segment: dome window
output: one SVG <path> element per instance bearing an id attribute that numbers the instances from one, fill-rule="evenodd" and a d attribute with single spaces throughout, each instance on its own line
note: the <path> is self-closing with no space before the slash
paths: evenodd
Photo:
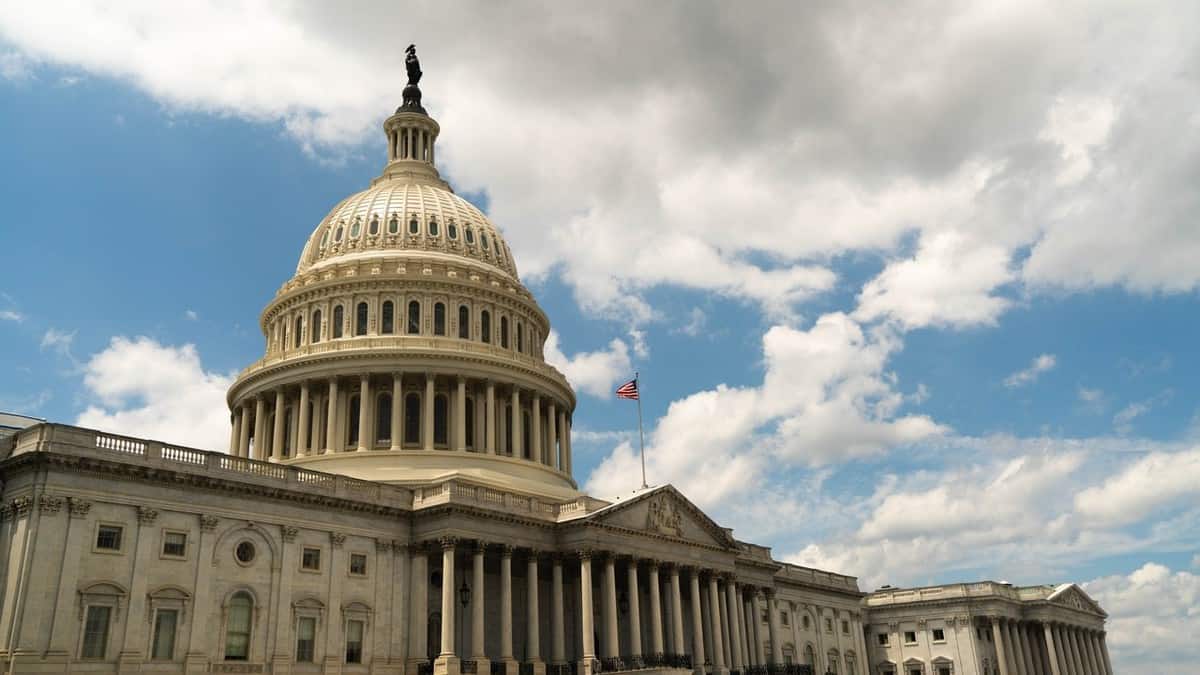
<path id="1" fill-rule="evenodd" d="M 492 342 L 490 318 L 490 312 L 484 309 L 481 313 L 481 338 L 482 342 L 490 344 Z"/>
<path id="2" fill-rule="evenodd" d="M 437 395 L 434 400 L 434 444 L 438 446 L 446 446 L 448 443 L 448 400 L 446 396 L 442 395 Z"/>
<path id="3" fill-rule="evenodd" d="M 480 237 L 481 243 L 483 250 L 488 250 L 489 246 L 487 234 L 481 232 Z"/>
<path id="4" fill-rule="evenodd" d="M 391 420 L 391 415 L 392 399 L 391 395 L 384 393 L 377 398 L 376 413 L 376 427 L 375 436 L 377 441 L 382 442 L 390 442 L 392 437 Z"/>
<path id="5" fill-rule="evenodd" d="M 429 220 L 428 227 L 428 231 L 429 235 L 435 237 L 439 236 L 440 232 L 439 225 L 435 217 L 431 216 Z"/>
<path id="6" fill-rule="evenodd" d="M 388 233 L 393 235 L 398 234 L 399 230 L 399 221 L 397 216 L 394 213 L 389 221 L 388 228 Z"/>
<path id="7" fill-rule="evenodd" d="M 509 323 L 507 317 L 501 317 L 500 322 L 500 346 L 504 349 L 509 349 Z"/>
<path id="8" fill-rule="evenodd" d="M 516 341 L 517 351 L 520 353 L 524 353 L 523 327 L 520 321 L 517 324 L 516 337 Z"/>
<path id="9" fill-rule="evenodd" d="M 334 242 L 336 243 L 341 242 L 343 237 L 344 229 L 343 225 L 339 223 L 339 224 L 335 231 L 334 236 Z"/>
<path id="10" fill-rule="evenodd" d="M 344 313 L 343 306 L 339 305 L 333 309 L 333 319 L 331 329 L 331 336 L 335 339 L 343 337 Z"/>
<path id="11" fill-rule="evenodd" d="M 459 309 L 458 326 L 458 337 L 461 339 L 469 339 L 470 333 L 470 313 L 469 308 L 465 305 L 460 305 Z"/>
<path id="12" fill-rule="evenodd" d="M 350 398 L 348 403 L 347 432 L 347 446 L 354 446 L 358 444 L 360 432 L 359 423 L 361 399 L 357 394 Z"/>
<path id="13" fill-rule="evenodd" d="M 330 233 L 327 228 L 323 233 L 321 238 L 319 247 L 322 249 L 326 248 L 329 238 Z"/>
<path id="14" fill-rule="evenodd" d="M 349 235 L 351 239 L 356 239 L 360 236 L 361 232 L 361 220 L 356 217 L 352 224 Z"/>
<path id="15" fill-rule="evenodd" d="M 458 240 L 458 230 L 457 226 L 453 220 L 450 220 L 447 225 L 447 234 L 450 240 Z"/>
<path id="16" fill-rule="evenodd" d="M 301 316 L 295 316 L 293 336 L 294 342 L 294 348 L 299 348 L 302 343 L 302 330 L 303 322 Z"/>
<path id="17" fill-rule="evenodd" d="M 314 310 L 310 324 L 310 342 L 314 344 L 321 341 L 322 328 L 321 323 L 322 314 L 320 309 Z"/>
<path id="18" fill-rule="evenodd" d="M 446 309 L 445 304 L 439 302 L 434 304 L 434 334 L 440 336 L 446 335 Z"/>
<path id="19" fill-rule="evenodd" d="M 409 233 L 413 235 L 419 234 L 419 222 L 416 216 L 414 215 L 410 217 L 409 226 Z"/>
<path id="20" fill-rule="evenodd" d="M 369 233 L 371 236 L 375 236 L 379 234 L 379 221 L 378 216 L 373 216 L 370 222 L 369 229 Z"/>
<path id="21" fill-rule="evenodd" d="M 464 228 L 464 232 L 465 240 L 468 245 L 474 245 L 475 241 L 474 232 L 469 226 Z"/>
<path id="22" fill-rule="evenodd" d="M 356 308 L 356 319 L 355 334 L 358 336 L 366 336 L 368 327 L 368 306 L 366 302 L 359 302 Z"/>
<path id="23" fill-rule="evenodd" d="M 408 317 L 407 334 L 414 335 L 420 334 L 420 303 L 413 299 L 408 305 Z"/>
<path id="24" fill-rule="evenodd" d="M 390 299 L 382 304 L 381 319 L 381 334 L 394 334 L 394 304 Z"/>
<path id="25" fill-rule="evenodd" d="M 421 406 L 420 395 L 416 393 L 411 393 L 406 396 L 404 403 L 404 419 L 403 440 L 404 444 L 411 445 L 416 445 L 420 443 L 420 432 Z"/>

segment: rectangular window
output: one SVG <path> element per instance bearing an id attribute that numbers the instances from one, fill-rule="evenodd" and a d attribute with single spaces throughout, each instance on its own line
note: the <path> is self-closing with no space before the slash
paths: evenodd
<path id="1" fill-rule="evenodd" d="M 321 550 L 318 548 L 311 548 L 305 547 L 302 552 L 301 566 L 303 570 L 315 571 L 319 571 L 321 567 Z"/>
<path id="2" fill-rule="evenodd" d="M 904 640 L 905 644 L 916 644 L 916 633 L 912 631 L 904 631 Z"/>
<path id="3" fill-rule="evenodd" d="M 158 660 L 172 660 L 174 656 L 174 645 L 178 620 L 178 611 L 173 609 L 161 609 L 156 612 L 155 616 L 151 658 Z"/>
<path id="4" fill-rule="evenodd" d="M 367 556 L 364 554 L 352 553 L 350 556 L 349 573 L 358 576 L 365 576 L 367 571 Z"/>
<path id="5" fill-rule="evenodd" d="M 108 525 L 100 525 L 97 531 L 96 548 L 101 550 L 118 551 L 121 549 L 123 530 L 122 526 Z"/>
<path id="6" fill-rule="evenodd" d="M 951 675 L 951 669 L 948 667 L 938 667 L 938 675 Z"/>
<path id="7" fill-rule="evenodd" d="M 300 617 L 298 621 L 297 630 L 296 661 L 301 662 L 310 663 L 314 661 L 314 649 L 315 643 L 316 621 L 316 617 Z"/>
<path id="8" fill-rule="evenodd" d="M 833 633 L 833 628 L 832 619 L 828 618 L 825 618 L 824 623 L 825 628 L 826 632 Z"/>
<path id="9" fill-rule="evenodd" d="M 878 645 L 883 646 L 889 646 L 889 635 L 886 633 L 879 633 L 877 636 Z"/>
<path id="10" fill-rule="evenodd" d="M 362 662 L 362 648 L 364 629 L 364 622 L 357 620 L 351 620 L 347 622 L 346 635 L 346 663 L 351 664 L 357 664 Z"/>
<path id="11" fill-rule="evenodd" d="M 87 610 L 84 631 L 81 658 L 88 659 L 105 659 L 108 639 L 111 608 L 107 606 L 89 606 Z"/>
<path id="12" fill-rule="evenodd" d="M 910 675 L 922 675 L 922 672 L 920 668 L 914 668 L 910 669 Z"/>
<path id="13" fill-rule="evenodd" d="M 185 557 L 186 553 L 187 534 L 179 532 L 165 532 L 163 540 L 162 555 L 169 557 Z"/>
<path id="14" fill-rule="evenodd" d="M 932 629 L 932 637 L 934 642 L 945 642 L 945 636 L 944 629 L 938 628 Z"/>
<path id="15" fill-rule="evenodd" d="M 781 611 L 781 622 L 783 626 L 788 626 L 790 620 L 788 611 Z"/>
<path id="16" fill-rule="evenodd" d="M 841 627 L 842 633 L 848 635 L 850 631 L 849 628 L 849 622 L 846 620 L 841 620 Z"/>

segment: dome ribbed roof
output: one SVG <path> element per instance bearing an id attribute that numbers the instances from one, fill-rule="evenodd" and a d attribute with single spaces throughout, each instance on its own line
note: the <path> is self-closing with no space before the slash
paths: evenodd
<path id="1" fill-rule="evenodd" d="M 309 237 L 297 267 L 297 273 L 352 258 L 403 255 L 418 253 L 457 256 L 504 273 L 517 280 L 518 275 L 509 248 L 497 229 L 480 210 L 445 187 L 425 180 L 409 180 L 405 175 L 382 179 L 371 187 L 348 197 L 333 208 Z"/>

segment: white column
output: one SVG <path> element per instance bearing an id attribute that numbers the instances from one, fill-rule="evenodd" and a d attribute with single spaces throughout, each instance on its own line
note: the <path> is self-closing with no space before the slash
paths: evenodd
<path id="1" fill-rule="evenodd" d="M 1106 643 L 1106 633 L 1102 631 L 1098 635 L 1098 644 L 1100 649 L 1100 653 L 1103 661 L 1106 675 L 1114 675 Z"/>
<path id="2" fill-rule="evenodd" d="M 745 667 L 742 650 L 742 632 L 739 619 L 737 584 L 730 579 L 726 584 L 727 616 L 731 646 L 731 654 L 732 660 L 731 669 L 744 671 Z M 1009 675 L 1005 673 L 1001 675 Z"/>
<path id="3" fill-rule="evenodd" d="M 564 471 L 568 474 L 572 474 L 571 423 L 570 418 L 564 413 L 562 424 L 563 448 L 563 453 L 565 461 L 565 467 Z"/>
<path id="4" fill-rule="evenodd" d="M 366 451 L 372 447 L 372 429 L 370 429 L 369 416 L 371 405 L 370 385 L 369 374 L 362 374 L 360 378 L 358 429 L 358 451 Z"/>
<path id="5" fill-rule="evenodd" d="M 1054 638 L 1050 624 L 1043 623 L 1043 632 L 1047 655 L 1050 666 L 1050 675 L 1066 675 L 1061 669 L 1056 654 L 1056 642 Z"/>
<path id="6" fill-rule="evenodd" d="M 266 438 L 265 424 L 266 420 L 265 407 L 265 401 L 262 395 L 255 396 L 255 411 L 253 449 L 253 455 L 252 459 L 259 460 L 266 460 L 265 452 L 267 443 Z"/>
<path id="7" fill-rule="evenodd" d="M 240 419 L 239 440 L 238 451 L 234 454 L 239 457 L 247 458 L 249 454 L 250 435 L 252 422 L 250 418 L 251 414 L 249 402 L 243 402 L 239 417 Z"/>
<path id="8" fill-rule="evenodd" d="M 614 558 L 611 554 L 606 556 L 604 567 L 604 602 L 603 607 L 605 623 L 605 634 L 606 640 L 604 656 L 611 658 L 620 656 L 620 643 L 618 631 L 615 573 L 615 563 Z"/>
<path id="9" fill-rule="evenodd" d="M 511 546 L 503 546 L 501 554 L 501 658 L 505 662 L 513 661 L 512 593 L 512 583 L 511 566 L 513 550 Z"/>
<path id="10" fill-rule="evenodd" d="M 990 617 L 994 643 L 996 651 L 997 659 L 1000 669 L 1000 675 L 1017 675 L 1011 668 L 1005 648 L 1005 642 L 1004 633 L 1000 624 L 1002 620 L 1000 617 Z"/>
<path id="11" fill-rule="evenodd" d="M 551 659 L 554 664 L 565 664 L 565 622 L 562 560 L 560 555 L 555 555 L 552 560 L 552 615 L 551 619 L 552 637 L 552 646 Z"/>
<path id="12" fill-rule="evenodd" d="M 485 449 L 487 454 L 493 455 L 497 454 L 496 440 L 495 397 L 495 384 L 490 379 L 486 383 L 485 429 Z"/>
<path id="13" fill-rule="evenodd" d="M 638 562 L 636 558 L 630 558 L 628 562 L 627 580 L 628 584 L 630 640 L 629 655 L 639 658 L 642 654 L 640 606 L 639 595 Z"/>
<path id="14" fill-rule="evenodd" d="M 685 653 L 684 629 L 683 625 L 681 593 L 679 575 L 679 565 L 672 565 L 670 576 L 670 589 L 672 609 L 673 637 L 675 651 L 678 655 Z"/>
<path id="15" fill-rule="evenodd" d="M 1013 628 L 1017 636 L 1016 643 L 1019 647 L 1024 668 L 1025 675 L 1036 675 L 1033 666 L 1032 652 L 1022 624 L 1019 620 L 1013 623 Z"/>
<path id="16" fill-rule="evenodd" d="M 1092 675 L 1086 672 L 1086 667 L 1081 656 L 1077 636 L 1077 630 L 1073 625 L 1067 629 L 1067 642 L 1070 648 L 1071 658 L 1075 672 L 1081 675 Z"/>
<path id="17" fill-rule="evenodd" d="M 1091 649 L 1090 640 L 1090 633 L 1087 629 L 1081 628 L 1078 632 L 1077 638 L 1079 641 L 1083 660 L 1088 673 L 1091 674 L 1099 675 L 1099 666 L 1094 658 L 1094 654 Z"/>
<path id="18" fill-rule="evenodd" d="M 526 659 L 531 662 L 541 662 L 539 625 L 538 580 L 538 554 L 537 550 L 530 550 L 527 562 L 527 577 L 526 581 L 527 591 L 527 623 L 526 630 L 527 640 Z"/>
<path id="19" fill-rule="evenodd" d="M 548 431 L 547 435 L 549 447 L 545 451 L 549 453 L 549 464 L 556 469 L 561 470 L 560 462 L 557 450 L 558 445 L 556 419 L 557 418 L 556 405 L 552 399 L 548 405 L 547 417 Z"/>
<path id="20" fill-rule="evenodd" d="M 336 437 L 337 431 L 337 412 L 338 390 L 338 381 L 337 377 L 330 378 L 327 406 L 326 433 L 326 440 L 324 453 L 331 453 L 336 451 L 337 447 Z"/>
<path id="21" fill-rule="evenodd" d="M 651 560 L 648 567 L 649 577 L 649 585 L 651 636 L 652 653 L 661 655 L 664 651 L 663 628 L 660 594 L 658 561 Z"/>
<path id="22" fill-rule="evenodd" d="M 540 395 L 536 392 L 532 394 L 531 403 L 531 457 L 534 462 L 542 463 L 541 430 Z"/>
<path id="23" fill-rule="evenodd" d="M 692 665 L 695 672 L 700 673 L 705 673 L 705 651 L 703 617 L 703 612 L 700 594 L 699 571 L 696 567 L 689 568 L 691 609 L 693 617 Z"/>
<path id="24" fill-rule="evenodd" d="M 593 662 L 597 656 L 594 643 L 591 556 L 590 551 L 581 551 L 580 556 L 580 593 L 581 635 L 583 667 L 579 668 L 581 675 L 591 675 L 593 671 Z"/>
<path id="25" fill-rule="evenodd" d="M 720 596 L 716 575 L 710 573 L 708 584 L 709 588 L 708 598 L 710 605 L 709 609 L 713 660 L 713 671 L 718 674 L 725 672 L 724 648 L 721 623 Z"/>
<path id="26" fill-rule="evenodd" d="M 311 437 L 310 400 L 309 382 L 305 381 L 300 384 L 300 392 L 296 446 L 296 456 L 304 456 L 309 454 Z"/>
<path id="27" fill-rule="evenodd" d="M 417 548 L 412 557 L 411 572 L 411 617 L 409 634 L 409 659 L 411 663 L 422 663 L 428 660 L 427 649 L 428 617 L 428 551 L 423 548 Z"/>
<path id="28" fill-rule="evenodd" d="M 455 549 L 456 541 L 452 538 L 446 538 L 441 541 L 443 556 L 442 585 L 441 630 L 441 652 L 438 658 L 455 657 L 455 641 L 454 637 L 456 600 L 455 595 Z"/>
<path id="29" fill-rule="evenodd" d="M 784 661 L 782 647 L 782 643 L 780 637 L 779 612 L 773 592 L 767 594 L 766 603 L 769 619 L 768 623 L 769 637 L 771 645 L 771 663 L 776 664 L 783 664 Z M 866 657 L 856 645 L 856 655 L 860 659 L 865 659 Z"/>
<path id="30" fill-rule="evenodd" d="M 1068 647 L 1065 634 L 1062 625 L 1056 623 L 1051 625 L 1052 632 L 1056 651 L 1056 658 L 1063 675 L 1077 675 L 1070 660 Z"/>
<path id="31" fill-rule="evenodd" d="M 518 387 L 513 384 L 511 391 L 510 441 L 513 457 L 523 457 L 522 431 L 522 419 L 520 407 L 520 396 Z"/>
<path id="32" fill-rule="evenodd" d="M 403 377 L 401 372 L 397 371 L 392 374 L 393 379 L 391 412 L 391 438 L 390 449 L 394 451 L 400 450 L 402 446 L 403 436 L 402 408 L 403 402 Z"/>
<path id="33" fill-rule="evenodd" d="M 473 551 L 473 578 L 472 583 L 474 587 L 472 596 L 474 604 L 472 610 L 472 643 L 471 658 L 478 662 L 486 660 L 485 643 L 485 623 L 486 593 L 484 568 L 486 547 L 480 542 L 476 542 Z"/>
<path id="34" fill-rule="evenodd" d="M 455 412 L 455 444 L 458 451 L 466 451 L 466 378 L 460 375 L 457 379 L 456 401 Z"/>
<path id="35" fill-rule="evenodd" d="M 432 450 L 434 446 L 434 407 L 435 385 L 435 377 L 433 373 L 426 372 L 425 377 L 425 393 L 423 401 L 423 446 L 424 450 Z"/>
<path id="36" fill-rule="evenodd" d="M 231 411 L 231 430 L 228 453 L 233 456 L 237 456 L 240 433 L 241 411 L 240 406 L 236 409 Z"/>

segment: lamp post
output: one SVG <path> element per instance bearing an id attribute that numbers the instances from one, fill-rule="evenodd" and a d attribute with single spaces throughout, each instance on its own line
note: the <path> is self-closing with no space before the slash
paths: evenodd
<path id="1" fill-rule="evenodd" d="M 462 633 L 463 633 L 462 623 L 466 608 L 470 602 L 472 591 L 464 577 L 461 585 L 458 589 L 458 598 L 463 611 L 458 612 L 458 632 L 459 636 L 458 645 L 464 645 Z"/>

